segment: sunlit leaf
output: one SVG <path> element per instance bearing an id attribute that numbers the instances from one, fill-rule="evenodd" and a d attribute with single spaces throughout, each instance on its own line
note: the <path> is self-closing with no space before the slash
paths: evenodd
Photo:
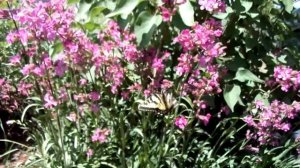
<path id="1" fill-rule="evenodd" d="M 233 85 L 225 85 L 225 88 L 223 94 L 225 100 L 228 106 L 230 107 L 231 111 L 234 111 L 234 107 L 239 100 L 240 99 L 241 89 L 239 85 L 235 85 L 235 84 Z"/>
<path id="2" fill-rule="evenodd" d="M 190 26 L 194 25 L 194 11 L 193 7 L 190 2 L 191 1 L 187 0 L 184 4 L 179 5 L 179 13 L 181 17 L 183 22 L 188 26 Z"/>
<path id="3" fill-rule="evenodd" d="M 161 24 L 162 20 L 162 19 L 161 15 L 155 15 L 148 11 L 141 12 L 139 16 L 134 27 L 134 31 L 137 39 L 138 45 L 139 43 L 142 47 L 143 46 L 147 45 L 150 41 L 154 32 L 159 25 Z"/>
<path id="4" fill-rule="evenodd" d="M 239 68 L 234 79 L 235 79 L 241 82 L 250 81 L 261 83 L 263 83 L 263 80 L 260 79 L 250 71 L 246 69 L 242 68 Z"/>

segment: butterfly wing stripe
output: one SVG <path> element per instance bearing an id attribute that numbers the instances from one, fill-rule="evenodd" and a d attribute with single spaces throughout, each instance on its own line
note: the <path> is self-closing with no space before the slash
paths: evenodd
<path id="1" fill-rule="evenodd" d="M 164 105 L 164 109 L 168 109 L 168 103 L 166 99 L 166 94 L 164 93 L 162 93 L 162 102 Z"/>
<path id="2" fill-rule="evenodd" d="M 160 95 L 153 94 L 155 95 L 152 95 L 149 99 L 149 103 L 154 102 L 155 103 L 159 103 L 161 100 L 159 96 Z"/>

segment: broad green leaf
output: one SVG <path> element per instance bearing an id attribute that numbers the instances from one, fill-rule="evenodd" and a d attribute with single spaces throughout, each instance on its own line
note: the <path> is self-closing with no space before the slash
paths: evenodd
<path id="1" fill-rule="evenodd" d="M 281 0 L 281 1 L 284 5 L 285 6 L 285 10 L 289 13 L 291 13 L 293 9 L 293 4 L 294 4 L 293 0 Z"/>
<path id="2" fill-rule="evenodd" d="M 162 21 L 162 17 L 159 15 L 155 15 L 149 12 L 149 11 L 145 11 L 141 13 L 140 14 L 137 19 L 136 23 L 134 27 L 134 31 L 137 38 L 137 43 L 141 45 L 139 46 L 144 46 L 148 44 L 150 41 L 154 32 L 159 25 L 160 25 Z"/>
<path id="3" fill-rule="evenodd" d="M 239 100 L 240 99 L 241 89 L 239 85 L 235 85 L 235 84 L 233 85 L 225 85 L 225 90 L 224 88 L 223 96 L 228 106 L 230 107 L 231 111 L 234 111 L 234 107 Z"/>
<path id="4" fill-rule="evenodd" d="M 246 69 L 242 68 L 239 68 L 234 79 L 235 79 L 241 82 L 250 81 L 261 83 L 265 82 L 264 81 L 260 79 L 250 71 Z"/>
<path id="5" fill-rule="evenodd" d="M 183 4 L 179 5 L 179 13 L 182 19 L 185 24 L 185 25 L 190 26 L 194 25 L 194 11 L 193 7 L 190 2 L 189 0 L 187 1 Z"/>
<path id="6" fill-rule="evenodd" d="M 251 8 L 253 4 L 253 2 L 249 1 L 242 1 L 241 5 L 245 8 L 244 12 L 248 12 Z"/>
<path id="7" fill-rule="evenodd" d="M 115 10 L 116 6 L 116 2 L 111 0 L 101 0 L 98 4 L 98 6 L 104 7 L 110 10 L 111 11 Z"/>
<path id="8" fill-rule="evenodd" d="M 79 9 L 75 17 L 75 20 L 78 22 L 86 22 L 88 20 L 89 16 L 88 17 L 89 11 L 90 9 L 93 4 L 94 3 L 87 3 L 83 1 L 79 4 Z"/>
<path id="9" fill-rule="evenodd" d="M 97 25 L 92 22 L 86 22 L 88 23 L 84 24 L 84 28 L 89 31 L 91 32 L 91 31 L 95 30 L 95 29 Z"/>
<path id="10" fill-rule="evenodd" d="M 214 14 L 213 16 L 218 19 L 223 19 L 227 18 L 227 17 L 229 13 L 216 13 L 218 14 Z"/>
<path id="11" fill-rule="evenodd" d="M 96 17 L 100 17 L 102 15 L 102 11 L 107 8 L 101 6 L 97 6 L 93 8 L 92 8 L 89 13 L 91 19 L 94 19 Z"/>
<path id="12" fill-rule="evenodd" d="M 122 0 L 125 2 L 122 2 L 121 6 L 111 13 L 106 16 L 107 17 L 112 17 L 118 15 L 122 15 L 126 19 L 127 17 L 136 7 L 142 0 Z"/>

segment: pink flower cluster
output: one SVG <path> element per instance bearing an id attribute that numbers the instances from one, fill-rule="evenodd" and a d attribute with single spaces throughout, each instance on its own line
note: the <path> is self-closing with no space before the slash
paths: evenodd
<path id="1" fill-rule="evenodd" d="M 42 40 L 46 39 L 50 41 L 54 41 L 59 35 L 64 35 L 68 32 L 67 29 L 69 29 L 70 25 L 73 20 L 74 16 L 72 9 L 65 9 L 63 5 L 65 0 L 60 1 L 56 0 L 52 0 L 48 2 L 44 2 L 40 1 L 33 3 L 28 0 L 23 0 L 22 3 L 23 7 L 18 11 L 14 18 L 21 26 L 20 29 L 10 33 L 7 37 L 7 42 L 12 43 L 16 41 L 16 40 L 20 40 L 23 45 L 27 45 L 28 41 L 31 39 Z"/>
<path id="2" fill-rule="evenodd" d="M 99 37 L 101 45 L 100 48 L 95 47 L 93 53 L 92 61 L 93 60 L 95 65 L 98 71 L 102 68 L 106 68 L 106 73 L 104 77 L 107 82 L 111 83 L 111 93 L 117 93 L 119 88 L 123 82 L 125 75 L 125 69 L 122 65 L 122 62 L 125 60 L 130 63 L 135 63 L 140 59 L 141 55 L 140 50 L 139 52 L 135 43 L 135 35 L 130 33 L 126 30 L 122 30 L 115 21 L 110 21 L 107 28 L 102 32 L 99 33 Z"/>
<path id="3" fill-rule="evenodd" d="M 92 140 L 92 142 L 96 142 L 103 143 L 107 141 L 107 136 L 110 134 L 110 130 L 107 129 L 103 129 L 97 128 L 94 132 L 91 138 Z"/>
<path id="4" fill-rule="evenodd" d="M 252 127 L 252 131 L 248 130 L 246 135 L 247 139 L 253 139 L 258 141 L 260 145 L 271 145 L 275 146 L 279 144 L 282 133 L 290 131 L 292 126 L 290 120 L 296 117 L 300 111 L 300 102 L 294 102 L 293 104 L 289 105 L 279 101 L 275 100 L 268 106 L 264 106 L 261 101 L 256 101 L 255 103 L 258 113 L 256 114 L 249 115 L 243 118 L 244 122 L 246 122 L 248 126 Z"/>
<path id="5" fill-rule="evenodd" d="M 206 10 L 210 12 L 224 12 L 226 8 L 226 5 L 224 1 L 222 0 L 198 0 L 198 4 L 200 5 L 200 9 L 202 10 Z"/>
<path id="6" fill-rule="evenodd" d="M 191 93 L 195 96 L 204 95 L 202 94 L 220 93 L 221 91 L 219 81 L 219 73 L 218 71 L 219 67 L 212 62 L 224 53 L 224 48 L 221 43 L 217 42 L 217 38 L 221 36 L 223 31 L 222 30 L 220 22 L 213 19 L 210 19 L 201 25 L 197 23 L 196 25 L 192 27 L 192 30 L 184 29 L 174 40 L 174 42 L 178 43 L 182 46 L 184 53 L 182 53 L 178 59 L 179 64 L 175 67 L 178 75 L 181 76 L 190 75 L 183 87 L 184 93 Z"/>
<path id="7" fill-rule="evenodd" d="M 280 85 L 282 91 L 286 92 L 291 88 L 293 88 L 295 90 L 299 89 L 300 85 L 300 71 L 298 71 L 294 70 L 287 66 L 278 66 L 274 68 L 274 73 L 275 83 Z"/>
<path id="8" fill-rule="evenodd" d="M 196 23 L 192 28 L 192 30 L 186 29 L 183 30 L 179 35 L 179 36 L 174 39 L 174 42 L 179 43 L 182 47 L 185 52 L 191 51 L 194 50 L 202 50 L 204 55 L 212 57 L 217 57 L 224 53 L 224 47 L 222 47 L 221 43 L 218 43 L 217 40 L 222 34 L 223 33 L 222 26 L 220 22 L 215 20 L 216 19 L 209 19 L 202 24 Z M 211 60 L 208 58 L 207 63 Z"/>
<path id="9" fill-rule="evenodd" d="M 24 96 L 28 96 L 29 93 L 31 93 L 33 85 L 25 82 L 26 81 L 21 80 L 19 84 L 17 84 L 17 87 L 14 87 L 13 83 L 12 85 L 12 81 L 4 79 L 5 78 L 0 78 L 0 109 L 5 110 L 9 112 L 12 112 L 19 111 L 24 102 L 23 99 Z"/>

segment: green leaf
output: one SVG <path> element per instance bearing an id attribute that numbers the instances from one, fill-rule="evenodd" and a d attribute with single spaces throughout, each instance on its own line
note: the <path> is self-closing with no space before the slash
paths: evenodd
<path id="1" fill-rule="evenodd" d="M 193 7 L 190 2 L 189 0 L 187 1 L 183 4 L 179 5 L 179 13 L 185 25 L 190 26 L 194 25 L 194 11 Z"/>
<path id="2" fill-rule="evenodd" d="M 119 15 L 121 15 L 126 19 L 129 14 L 133 11 L 140 2 L 142 2 L 142 0 L 122 0 L 122 3 L 119 8 L 118 8 L 114 11 L 106 16 L 107 17 L 111 17 Z"/>
<path id="3" fill-rule="evenodd" d="M 150 41 L 154 32 L 159 25 L 160 25 L 162 21 L 162 17 L 159 15 L 154 15 L 148 11 L 141 12 L 137 19 L 136 23 L 134 27 L 134 31 L 137 38 L 137 42 L 140 46 L 144 46 L 148 44 Z"/>
<path id="4" fill-rule="evenodd" d="M 249 1 L 242 1 L 241 5 L 245 8 L 244 11 L 244 12 L 248 12 L 251 8 L 253 4 L 253 2 Z"/>
<path id="5" fill-rule="evenodd" d="M 37 107 L 41 105 L 36 103 L 34 104 L 30 104 L 25 107 L 22 113 L 21 118 L 21 122 L 24 122 L 24 119 L 26 114 L 29 109 L 33 107 Z"/>
<path id="6" fill-rule="evenodd" d="M 83 22 L 83 23 L 87 21 L 88 21 L 89 15 L 88 16 L 89 12 L 89 11 L 91 7 L 94 4 L 92 3 L 87 3 L 83 1 L 81 2 L 80 3 L 79 8 L 77 13 L 75 17 L 75 20 L 78 22 Z"/>
<path id="7" fill-rule="evenodd" d="M 89 13 L 91 19 L 93 19 L 97 17 L 100 17 L 102 15 L 102 11 L 107 8 L 101 6 L 97 6 L 93 8 L 92 8 Z"/>
<path id="8" fill-rule="evenodd" d="M 289 13 L 291 13 L 293 9 L 293 4 L 294 4 L 293 0 L 281 0 L 281 1 L 284 5 L 285 6 L 285 10 Z"/>
<path id="9" fill-rule="evenodd" d="M 91 22 L 86 22 L 88 23 L 84 24 L 84 28 L 91 32 L 91 31 L 95 30 L 96 24 L 95 24 Z"/>
<path id="10" fill-rule="evenodd" d="M 228 106 L 230 107 L 231 111 L 234 111 L 234 107 L 236 104 L 240 99 L 241 89 L 239 85 L 235 85 L 235 84 L 233 85 L 225 85 L 225 90 L 224 88 L 223 96 Z"/>
<path id="11" fill-rule="evenodd" d="M 72 4 L 80 2 L 80 0 L 68 0 L 67 2 L 68 4 Z"/>
<path id="12" fill-rule="evenodd" d="M 239 68 L 234 79 L 235 79 L 241 82 L 250 81 L 261 83 L 265 82 L 264 81 L 260 79 L 250 71 L 246 69 L 242 68 Z"/>

